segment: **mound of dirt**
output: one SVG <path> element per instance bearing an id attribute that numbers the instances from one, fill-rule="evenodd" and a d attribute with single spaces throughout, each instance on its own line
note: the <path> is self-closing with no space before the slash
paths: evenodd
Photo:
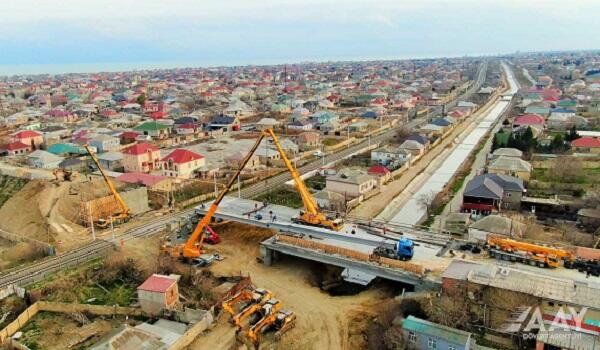
<path id="1" fill-rule="evenodd" d="M 0 228 L 12 233 L 24 235 L 29 238 L 44 242 L 48 242 L 55 245 L 58 251 L 63 251 L 71 249 L 82 244 L 92 238 L 89 231 L 80 224 L 81 218 L 81 202 L 105 196 L 110 194 L 102 179 L 96 178 L 91 181 L 81 179 L 75 182 L 62 182 L 58 184 L 45 180 L 32 180 L 7 201 L 0 209 Z"/>

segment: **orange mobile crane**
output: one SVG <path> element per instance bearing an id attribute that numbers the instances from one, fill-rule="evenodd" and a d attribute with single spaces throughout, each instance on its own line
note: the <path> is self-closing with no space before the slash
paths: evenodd
<path id="1" fill-rule="evenodd" d="M 106 228 L 111 225 L 111 220 L 113 224 L 119 224 L 128 221 L 130 218 L 130 210 L 122 198 L 116 190 L 116 189 L 103 169 L 94 153 L 88 145 L 84 143 L 84 147 L 89 154 L 99 170 L 108 188 L 120 207 L 121 211 L 111 216 L 110 220 L 102 219 L 97 220 L 94 224 L 100 228 Z"/>
<path id="2" fill-rule="evenodd" d="M 515 261 L 541 267 L 559 267 L 561 261 L 569 263 L 576 259 L 574 254 L 566 250 L 558 248 L 544 246 L 518 241 L 511 239 L 492 236 L 488 238 L 487 243 L 489 256 L 502 260 Z"/>
<path id="3" fill-rule="evenodd" d="M 343 223 L 342 219 L 329 217 L 319 210 L 317 203 L 310 193 L 300 175 L 288 158 L 273 130 L 269 128 L 261 131 L 260 136 L 242 161 L 236 172 L 232 175 L 223 189 L 212 203 L 205 216 L 201 219 L 185 244 L 181 244 L 173 246 L 169 244 L 164 244 L 161 248 L 162 253 L 175 257 L 186 259 L 191 259 L 200 257 L 204 252 L 202 248 L 206 235 L 204 232 L 216 211 L 220 203 L 232 186 L 234 182 L 257 149 L 264 138 L 268 136 L 271 137 L 278 151 L 293 179 L 297 189 L 303 201 L 304 209 L 294 221 L 299 223 L 323 227 L 338 231 L 342 228 Z"/>

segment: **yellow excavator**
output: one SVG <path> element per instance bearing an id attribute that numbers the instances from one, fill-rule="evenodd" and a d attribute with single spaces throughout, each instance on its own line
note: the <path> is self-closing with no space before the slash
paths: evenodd
<path id="1" fill-rule="evenodd" d="M 259 334 L 264 333 L 268 330 L 273 328 L 277 330 L 276 337 L 280 337 L 284 333 L 295 325 L 296 316 L 292 311 L 286 310 L 280 310 L 281 306 L 279 302 L 275 300 L 271 300 L 263 306 L 263 317 L 256 322 L 248 331 L 246 334 L 248 338 L 253 344 L 255 349 L 259 349 Z"/>
<path id="2" fill-rule="evenodd" d="M 252 303 L 259 303 L 272 297 L 272 293 L 269 291 L 261 288 L 253 290 L 245 289 L 241 291 L 232 297 L 222 303 L 222 307 L 225 312 L 229 313 L 232 317 L 235 316 L 236 312 L 234 309 L 234 305 L 242 302 L 249 301 Z"/>
<path id="3" fill-rule="evenodd" d="M 184 244 L 172 245 L 168 242 L 161 246 L 161 253 L 186 260 L 197 258 L 204 254 L 203 245 L 205 239 L 207 235 L 205 231 L 212 219 L 219 205 L 259 146 L 265 137 L 271 137 L 278 151 L 293 179 L 296 187 L 303 201 L 304 209 L 299 216 L 293 219 L 297 223 L 322 227 L 338 231 L 343 227 L 343 221 L 339 218 L 332 218 L 325 215 L 318 207 L 317 203 L 310 193 L 300 175 L 288 158 L 273 130 L 269 128 L 261 131 L 260 135 L 248 153 L 242 161 L 237 170 L 230 178 L 225 186 L 213 202 L 204 216 L 199 222 L 187 241 Z"/>
<path id="4" fill-rule="evenodd" d="M 117 202 L 120 208 L 120 211 L 111 216 L 110 220 L 103 219 L 99 219 L 94 223 L 97 227 L 102 228 L 106 228 L 110 226 L 112 221 L 113 225 L 117 225 L 124 222 L 128 221 L 130 218 L 130 210 L 123 199 L 116 190 L 116 189 L 103 169 L 94 153 L 89 146 L 85 143 L 84 147 L 96 165 L 100 172 L 111 193 Z"/>
<path id="5" fill-rule="evenodd" d="M 263 295 L 259 301 L 255 303 L 252 303 L 243 308 L 239 313 L 235 315 L 231 318 L 231 322 L 240 329 L 242 328 L 244 320 L 256 313 L 260 311 L 263 307 L 265 305 L 271 302 L 272 293 L 267 294 Z"/>

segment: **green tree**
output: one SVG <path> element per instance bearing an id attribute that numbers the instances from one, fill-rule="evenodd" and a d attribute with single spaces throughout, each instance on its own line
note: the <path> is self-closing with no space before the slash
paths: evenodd
<path id="1" fill-rule="evenodd" d="M 146 100 L 146 95 L 143 93 L 141 93 L 137 98 L 136 100 L 139 105 L 143 106 Z"/>

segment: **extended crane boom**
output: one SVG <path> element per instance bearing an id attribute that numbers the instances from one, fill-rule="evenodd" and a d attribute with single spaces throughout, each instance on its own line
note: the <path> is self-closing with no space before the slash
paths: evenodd
<path id="1" fill-rule="evenodd" d="M 273 130 L 269 128 L 262 131 L 262 135 L 267 135 L 271 137 L 278 151 L 293 179 L 296 187 L 301 197 L 303 203 L 304 209 L 300 216 L 294 219 L 297 222 L 304 224 L 325 227 L 337 231 L 341 229 L 343 225 L 342 219 L 330 218 L 320 211 L 316 202 L 309 191 L 299 173 L 288 158 Z"/>
<path id="2" fill-rule="evenodd" d="M 330 218 L 320 211 L 315 200 L 310 193 L 300 175 L 288 158 L 273 130 L 269 128 L 261 131 L 260 135 L 239 166 L 236 172 L 231 176 L 223 189 L 215 199 L 204 216 L 198 223 L 196 227 L 185 244 L 174 246 L 163 245 L 162 250 L 175 257 L 181 257 L 187 259 L 196 258 L 203 254 L 202 246 L 206 237 L 203 233 L 212 219 L 220 203 L 232 186 L 236 179 L 249 161 L 265 137 L 271 137 L 278 151 L 293 179 L 297 189 L 302 199 L 304 207 L 304 211 L 294 220 L 299 223 L 324 227 L 335 230 L 341 230 L 343 223 L 341 219 Z"/>
<path id="3" fill-rule="evenodd" d="M 130 215 L 130 210 L 122 198 L 116 190 L 116 189 L 103 169 L 94 153 L 88 145 L 84 143 L 84 147 L 91 157 L 94 162 L 98 168 L 107 186 L 115 199 L 121 208 L 121 212 L 117 214 L 112 216 L 113 222 L 120 222 L 128 219 Z M 111 223 L 104 220 L 101 220 L 96 224 L 101 227 L 105 227 Z"/>
<path id="4" fill-rule="evenodd" d="M 226 185 L 215 199 L 202 219 L 198 223 L 196 227 L 185 244 L 171 247 L 169 246 L 163 246 L 163 251 L 169 252 L 171 256 L 187 258 L 186 259 L 199 257 L 203 252 L 202 248 L 205 238 L 204 231 L 211 221 L 220 203 L 232 186 L 234 182 L 261 143 L 265 135 L 261 133 L 255 144 L 252 147 L 239 166 L 236 172 L 231 176 Z"/>

